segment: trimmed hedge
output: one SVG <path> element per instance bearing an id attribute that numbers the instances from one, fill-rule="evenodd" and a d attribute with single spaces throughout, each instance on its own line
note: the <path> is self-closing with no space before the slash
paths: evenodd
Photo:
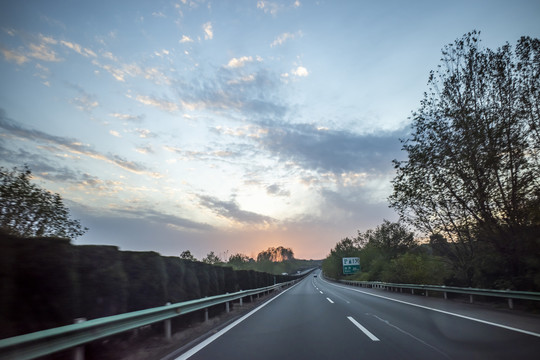
<path id="1" fill-rule="evenodd" d="M 0 233 L 0 324 L 0 339 L 54 327 L 71 324 L 75 318 L 83 317 L 90 319 L 138 310 L 210 296 L 267 286 L 279 282 L 290 280 L 290 276 L 274 275 L 247 270 L 236 271 L 229 267 L 216 266 L 161 255 L 155 252 L 120 251 L 117 247 L 92 245 L 78 246 L 72 245 L 68 239 L 46 238 L 20 238 Z"/>

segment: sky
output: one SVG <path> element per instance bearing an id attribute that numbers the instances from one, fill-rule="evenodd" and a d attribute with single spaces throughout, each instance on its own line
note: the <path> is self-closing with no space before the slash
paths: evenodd
<path id="1" fill-rule="evenodd" d="M 379 226 L 385 220 L 399 220 L 386 201 L 392 191 L 393 159 L 406 160 L 400 141 L 408 136 L 411 113 L 419 108 L 430 72 L 440 64 L 441 48 L 474 29 L 481 31 L 482 46 L 493 48 L 514 43 L 522 36 L 540 37 L 540 1 L 436 1 L 343 1 L 181 0 L 0 1 L 0 167 L 29 166 L 38 185 L 61 195 L 72 215 L 90 230 L 72 243 L 114 245 L 123 250 L 152 251 L 173 256 L 189 249 L 199 260 L 212 250 L 224 259 L 237 252 L 252 256 L 269 247 L 290 246 L 298 259 L 323 259 L 339 240 Z"/>

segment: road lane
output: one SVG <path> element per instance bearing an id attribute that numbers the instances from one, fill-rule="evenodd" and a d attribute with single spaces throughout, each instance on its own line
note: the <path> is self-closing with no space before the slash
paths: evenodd
<path id="1" fill-rule="evenodd" d="M 328 297 L 339 296 L 350 301 L 350 305 L 337 302 L 337 306 L 343 306 L 372 331 L 384 342 L 390 346 L 405 351 L 409 348 L 414 348 L 424 346 L 430 348 L 446 358 L 464 359 L 487 358 L 507 359 L 524 358 L 536 358 L 536 354 L 540 347 L 540 335 L 529 331 L 502 326 L 497 326 L 484 320 L 473 320 L 447 310 L 437 311 L 424 305 L 418 306 L 390 300 L 378 294 L 367 294 L 357 288 L 349 288 L 326 282 L 318 277 L 317 285 Z M 420 299 L 425 303 L 431 301 L 435 304 L 440 303 L 435 299 Z M 446 309 L 451 309 L 451 304 L 445 303 Z M 420 297 L 408 296 L 414 301 Z M 385 295 L 387 292 L 379 291 Z"/>
<path id="2" fill-rule="evenodd" d="M 293 287 L 285 291 L 258 311 L 247 317 L 189 357 L 185 356 L 177 359 L 335 359 L 339 358 L 364 359 L 480 359 L 488 358 L 501 359 L 533 359 L 540 348 L 540 338 L 506 329 L 373 296 L 324 281 L 320 276 L 309 276 Z"/>

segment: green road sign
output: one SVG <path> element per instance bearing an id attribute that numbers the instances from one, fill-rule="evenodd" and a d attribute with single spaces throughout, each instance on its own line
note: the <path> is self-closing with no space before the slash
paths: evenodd
<path id="1" fill-rule="evenodd" d="M 343 269 L 343 273 L 344 275 L 348 275 L 356 273 L 360 271 L 360 259 L 357 257 L 350 257 L 346 258 L 342 258 Z"/>

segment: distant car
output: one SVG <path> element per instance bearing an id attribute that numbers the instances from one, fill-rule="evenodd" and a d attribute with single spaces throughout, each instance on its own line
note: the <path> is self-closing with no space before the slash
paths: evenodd
<path id="1" fill-rule="evenodd" d="M 317 277 L 316 273 L 315 275 L 314 273 L 314 277 Z"/>

